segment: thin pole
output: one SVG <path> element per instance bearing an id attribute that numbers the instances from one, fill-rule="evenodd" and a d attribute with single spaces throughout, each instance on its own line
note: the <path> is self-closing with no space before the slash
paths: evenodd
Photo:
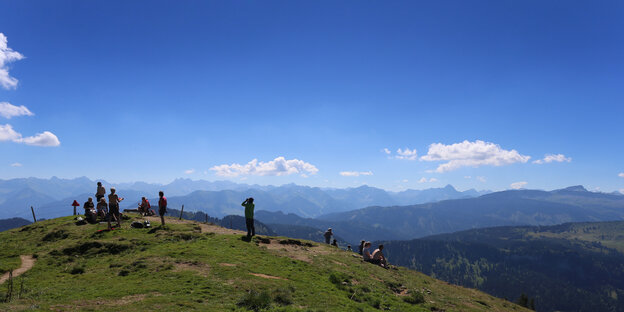
<path id="1" fill-rule="evenodd" d="M 180 213 L 179 220 L 183 219 L 182 218 L 184 207 L 184 205 L 182 205 L 181 212 Z"/>
<path id="2" fill-rule="evenodd" d="M 31 210 L 34 222 L 35 224 L 37 221 L 35 215 L 33 206 L 29 207 L 31 208 Z"/>

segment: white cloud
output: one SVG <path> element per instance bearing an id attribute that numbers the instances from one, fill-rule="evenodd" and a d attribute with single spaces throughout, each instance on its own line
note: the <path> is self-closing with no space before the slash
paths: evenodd
<path id="1" fill-rule="evenodd" d="M 22 105 L 23 106 L 16 106 L 11 104 L 7 102 L 0 102 L 0 116 L 9 119 L 13 117 L 20 116 L 33 116 L 34 114 L 26 107 Z"/>
<path id="2" fill-rule="evenodd" d="M 187 169 L 189 170 L 185 170 L 184 173 L 188 175 L 191 174 L 193 174 L 195 171 L 195 169 Z"/>
<path id="3" fill-rule="evenodd" d="M 527 182 L 523 181 L 519 182 L 511 183 L 510 186 L 512 189 L 519 189 L 523 188 L 526 184 L 528 184 Z"/>
<path id="4" fill-rule="evenodd" d="M 47 130 L 34 136 L 24 137 L 19 133 L 14 130 L 10 124 L 5 125 L 0 125 L 0 141 L 12 141 L 16 143 L 22 143 L 27 145 L 40 146 L 59 146 L 60 142 L 57 136 Z"/>
<path id="5" fill-rule="evenodd" d="M 435 178 L 432 178 L 428 179 L 424 177 L 422 177 L 419 181 L 418 179 L 418 183 L 429 183 L 436 182 L 439 181 Z"/>
<path id="6" fill-rule="evenodd" d="M 622 194 L 624 194 L 624 188 L 622 189 L 621 189 L 618 191 Z"/>
<path id="7" fill-rule="evenodd" d="M 407 179 L 403 179 L 402 181 L 403 183 L 407 183 L 410 181 Z"/>
<path id="8" fill-rule="evenodd" d="M 57 136 L 52 133 L 48 131 L 43 131 L 45 132 L 37 134 L 34 136 L 26 137 L 13 140 L 14 142 L 27 144 L 25 145 L 42 146 L 54 147 L 60 145 L 60 141 L 59 141 Z"/>
<path id="9" fill-rule="evenodd" d="M 365 176 L 369 176 L 374 174 L 370 171 L 361 172 L 353 171 L 343 171 L 339 173 L 342 176 L 354 176 L 356 177 L 361 175 Z"/>
<path id="10" fill-rule="evenodd" d="M 12 163 L 11 166 L 12 167 L 22 167 L 22 164 L 18 162 L 14 162 L 16 163 Z"/>
<path id="11" fill-rule="evenodd" d="M 471 179 L 471 176 L 464 176 L 465 179 Z"/>
<path id="12" fill-rule="evenodd" d="M 571 162 L 572 159 L 570 157 L 566 157 L 562 154 L 546 154 L 544 158 L 533 161 L 534 164 L 541 164 L 555 162 Z"/>
<path id="13" fill-rule="evenodd" d="M 24 58 L 24 56 L 8 47 L 8 41 L 6 36 L 2 33 L 0 33 L 0 85 L 6 89 L 16 88 L 18 83 L 17 79 L 9 75 L 9 69 L 7 64 L 14 61 L 20 60 Z"/>
<path id="14" fill-rule="evenodd" d="M 619 173 L 618 176 L 624 178 L 624 171 L 623 173 Z"/>
<path id="15" fill-rule="evenodd" d="M 9 124 L 5 124 L 7 125 L 0 125 L 0 141 L 13 141 L 18 140 L 21 138 L 21 134 L 13 130 L 12 126 Z"/>
<path id="16" fill-rule="evenodd" d="M 390 153 L 391 155 L 391 151 L 387 148 L 384 148 L 383 151 L 385 153 L 389 155 Z"/>
<path id="17" fill-rule="evenodd" d="M 216 172 L 214 173 L 219 176 L 234 177 L 244 175 L 273 176 L 280 176 L 294 174 L 315 174 L 319 171 L 315 166 L 309 163 L 296 159 L 287 160 L 283 157 L 278 157 L 273 160 L 266 162 L 259 162 L 256 158 L 244 165 L 234 163 L 230 165 L 226 164 L 215 166 L 209 169 Z"/>
<path id="18" fill-rule="evenodd" d="M 486 178 L 482 176 L 477 176 L 476 179 L 481 182 L 484 183 L 486 182 Z"/>
<path id="19" fill-rule="evenodd" d="M 526 163 L 530 158 L 530 156 L 521 155 L 515 150 L 504 150 L 497 144 L 486 142 L 479 140 L 472 142 L 466 140 L 462 142 L 449 145 L 445 145 L 441 143 L 435 143 L 430 145 L 427 155 L 421 157 L 420 159 L 426 161 L 446 161 L 446 163 L 439 165 L 435 171 L 441 173 L 455 170 L 459 168 L 468 166 L 477 167 L 485 165 L 495 166 L 499 166 L 511 164 L 519 162 Z"/>
<path id="20" fill-rule="evenodd" d="M 400 147 L 397 151 L 398 156 L 397 154 L 396 158 L 399 159 L 412 160 L 416 160 L 417 158 L 417 150 L 415 149 L 411 150 L 408 148 L 407 148 L 404 150 L 403 151 Z"/>

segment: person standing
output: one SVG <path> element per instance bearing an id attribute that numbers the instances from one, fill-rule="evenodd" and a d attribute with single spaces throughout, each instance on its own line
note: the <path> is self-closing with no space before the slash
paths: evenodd
<path id="1" fill-rule="evenodd" d="M 161 219 L 161 223 L 164 228 L 165 225 L 165 221 L 164 217 L 167 211 L 167 200 L 165 196 L 163 191 L 159 191 L 159 200 L 158 204 L 159 208 L 159 214 Z"/>
<path id="2" fill-rule="evenodd" d="M 99 203 L 102 197 L 103 198 L 104 197 L 106 193 L 106 189 L 103 187 L 101 182 L 97 182 L 96 200 L 96 202 L 98 202 Z"/>
<path id="3" fill-rule="evenodd" d="M 333 234 L 332 232 L 332 228 L 328 228 L 328 229 L 324 234 L 325 242 L 326 244 L 330 244 L 331 238 Z"/>
<path id="4" fill-rule="evenodd" d="M 121 219 L 119 207 L 119 203 L 124 200 L 124 198 L 120 198 L 116 193 L 116 189 L 113 187 L 110 188 L 111 193 L 108 195 L 109 201 L 108 203 L 109 207 L 109 211 L 108 226 L 110 230 L 111 228 L 111 223 L 110 221 L 111 217 L 115 218 L 117 222 L 117 226 L 121 228 Z"/>
<path id="5" fill-rule="evenodd" d="M 255 206 L 253 202 L 254 202 L 254 199 L 250 197 L 245 200 L 241 205 L 245 207 L 245 213 L 247 232 L 247 237 L 250 237 L 255 236 L 254 215 L 254 210 Z"/>

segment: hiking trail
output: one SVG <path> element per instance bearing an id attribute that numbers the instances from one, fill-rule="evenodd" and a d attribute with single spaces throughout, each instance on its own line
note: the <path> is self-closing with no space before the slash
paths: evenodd
<path id="1" fill-rule="evenodd" d="M 26 272 L 33 267 L 36 261 L 37 260 L 30 255 L 20 255 L 21 263 L 21 267 L 17 268 L 18 269 L 13 270 L 13 278 L 17 277 L 22 274 Z M 0 284 L 2 284 L 7 280 L 9 279 L 9 272 L 7 272 L 0 277 Z"/>

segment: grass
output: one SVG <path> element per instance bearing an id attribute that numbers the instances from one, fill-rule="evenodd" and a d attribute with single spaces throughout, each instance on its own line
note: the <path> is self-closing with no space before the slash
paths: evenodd
<path id="1" fill-rule="evenodd" d="M 0 303 L 0 310 L 59 310 L 70 309 L 106 311 L 158 309 L 166 311 L 376 311 L 381 310 L 404 311 L 431 311 L 436 309 L 450 311 L 523 311 L 519 306 L 474 290 L 451 285 L 403 268 L 389 270 L 364 262 L 347 252 L 321 244 L 304 241 L 294 242 L 284 238 L 269 238 L 276 245 L 266 245 L 267 238 L 248 241 L 235 234 L 202 233 L 198 225 L 190 222 L 185 224 L 169 224 L 163 229 L 154 221 L 150 230 L 129 228 L 130 221 L 125 221 L 122 230 L 102 231 L 107 225 L 91 225 L 75 226 L 72 216 L 45 221 L 0 233 L 0 269 L 5 270 L 20 267 L 19 255 L 36 254 L 38 259 L 34 267 L 26 273 L 22 297 L 7 303 Z M 4 283 L 0 288 L 0 298 L 4 297 L 6 287 Z M 424 287 L 432 291 L 423 295 Z"/>

